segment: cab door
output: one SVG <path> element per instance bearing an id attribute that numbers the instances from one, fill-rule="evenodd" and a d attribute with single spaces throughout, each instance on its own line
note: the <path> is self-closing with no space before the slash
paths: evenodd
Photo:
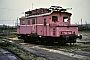
<path id="1" fill-rule="evenodd" d="M 47 36 L 47 28 L 46 23 L 46 19 L 44 19 L 44 23 L 43 34 L 45 36 Z"/>
<path id="2" fill-rule="evenodd" d="M 56 36 L 56 28 L 54 26 L 53 31 L 53 36 Z"/>

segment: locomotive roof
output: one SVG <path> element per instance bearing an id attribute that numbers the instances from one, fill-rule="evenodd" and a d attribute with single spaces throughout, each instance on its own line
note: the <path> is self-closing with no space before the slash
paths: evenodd
<path id="1" fill-rule="evenodd" d="M 54 13 L 61 13 L 65 14 L 65 13 L 70 15 L 71 17 L 72 14 L 68 12 L 67 11 L 66 13 L 67 9 L 65 9 L 59 6 L 52 6 L 49 8 L 41 8 L 33 10 L 29 11 L 31 10 L 25 12 L 25 16 L 21 17 L 21 19 L 26 18 L 30 18 L 42 16 L 46 16 L 51 14 Z"/>
<path id="2" fill-rule="evenodd" d="M 47 16 L 53 13 L 65 13 L 70 15 L 71 17 L 72 14 L 68 12 L 63 12 L 51 11 L 52 12 L 41 14 L 37 15 L 25 16 L 21 17 L 21 19 L 26 18 L 32 18 L 42 16 Z"/>
<path id="3" fill-rule="evenodd" d="M 36 12 L 42 10 L 49 10 L 46 8 L 38 8 L 40 9 L 31 10 L 31 12 L 29 8 L 29 11 L 26 11 L 25 14 L 31 14 L 32 12 Z"/>
<path id="4" fill-rule="evenodd" d="M 48 12 L 50 13 L 46 13 L 37 15 L 25 16 L 27 17 L 24 16 L 20 18 L 30 18 L 42 16 L 46 16 L 51 14 L 53 12 Z"/>

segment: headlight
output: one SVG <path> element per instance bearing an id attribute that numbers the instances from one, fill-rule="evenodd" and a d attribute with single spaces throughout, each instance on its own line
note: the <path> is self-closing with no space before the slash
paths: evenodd
<path id="1" fill-rule="evenodd" d="M 43 36 L 38 36 L 41 37 Z"/>

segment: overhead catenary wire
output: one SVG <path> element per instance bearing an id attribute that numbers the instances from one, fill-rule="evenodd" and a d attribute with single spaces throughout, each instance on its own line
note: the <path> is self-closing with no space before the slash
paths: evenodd
<path id="1" fill-rule="evenodd" d="M 1 8 L 0 6 L 0 11 L 1 9 L 4 10 L 9 10 L 20 11 L 19 9 L 15 9 L 5 8 Z"/>
<path id="2" fill-rule="evenodd" d="M 3 21 L 17 21 L 15 20 L 0 20 L 0 22 Z"/>

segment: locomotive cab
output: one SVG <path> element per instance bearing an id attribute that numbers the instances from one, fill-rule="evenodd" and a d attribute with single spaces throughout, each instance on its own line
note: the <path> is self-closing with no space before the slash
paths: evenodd
<path id="1" fill-rule="evenodd" d="M 37 41 L 45 43 L 48 42 L 46 43 L 54 42 L 52 43 L 56 42 L 61 43 L 59 44 L 64 43 L 74 43 L 76 42 L 76 38 L 81 38 L 82 38 L 81 34 L 80 37 L 78 35 L 78 26 L 70 23 L 71 18 L 70 20 L 70 18 L 72 14 L 68 12 L 67 13 L 67 9 L 65 9 L 59 6 L 52 6 L 48 9 L 46 8 L 42 8 L 29 11 L 25 12 L 25 16 L 20 18 L 20 26 L 17 27 L 17 33 L 18 37 L 22 38 L 23 39 L 25 40 L 23 41 L 37 42 Z"/>

